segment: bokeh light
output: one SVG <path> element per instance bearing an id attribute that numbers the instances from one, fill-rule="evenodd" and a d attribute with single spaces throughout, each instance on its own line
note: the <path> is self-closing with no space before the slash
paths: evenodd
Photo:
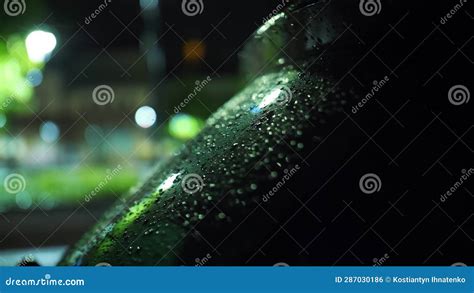
<path id="1" fill-rule="evenodd" d="M 25 42 L 28 55 L 29 58 L 32 62 L 39 63 L 46 61 L 56 46 L 57 43 L 55 35 L 52 33 L 40 30 L 37 30 L 30 33 L 26 38 Z"/>
<path id="2" fill-rule="evenodd" d="M 40 136 L 42 140 L 48 143 L 52 143 L 56 141 L 59 137 L 60 132 L 59 128 L 54 122 L 48 121 L 47 121 L 40 126 Z"/>
<path id="3" fill-rule="evenodd" d="M 6 125 L 7 121 L 7 119 L 5 115 L 1 113 L 0 114 L 0 128 L 2 128 Z"/>
<path id="4" fill-rule="evenodd" d="M 27 77 L 26 77 L 30 84 L 35 87 L 39 86 L 42 83 L 43 79 L 43 74 L 41 71 L 41 70 L 35 68 L 35 69 L 30 70 L 27 74 Z"/>
<path id="5" fill-rule="evenodd" d="M 138 109 L 135 114 L 135 120 L 138 125 L 143 128 L 148 128 L 152 126 L 156 123 L 157 116 L 155 111 L 152 107 L 148 106 L 143 106 Z"/>
<path id="6" fill-rule="evenodd" d="M 178 114 L 173 116 L 169 124 L 169 131 L 171 135 L 177 138 L 185 140 L 195 137 L 200 131 L 203 125 L 202 121 L 190 115 L 186 114 Z"/>

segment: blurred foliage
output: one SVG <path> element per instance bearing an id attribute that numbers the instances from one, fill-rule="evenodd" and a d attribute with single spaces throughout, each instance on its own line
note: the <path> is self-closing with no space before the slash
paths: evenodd
<path id="1" fill-rule="evenodd" d="M 57 168 L 53 169 L 20 172 L 25 179 L 26 187 L 24 191 L 16 195 L 7 193 L 4 189 L 0 189 L 0 212 L 23 206 L 17 202 L 27 197 L 27 201 L 31 201 L 31 207 L 38 205 L 43 208 L 48 209 L 59 206 L 65 206 L 78 205 L 78 202 L 84 203 L 97 201 L 103 199 L 114 199 L 118 196 L 123 196 L 133 186 L 137 183 L 138 179 L 136 170 L 127 168 L 119 170 L 114 174 L 113 170 L 100 166 L 80 168 L 74 170 Z M 98 191 L 95 195 L 91 195 L 94 190 Z M 105 179 L 110 174 L 110 180 Z"/>
<path id="2" fill-rule="evenodd" d="M 7 41 L 0 39 L 0 113 L 10 111 L 13 109 L 17 102 L 25 103 L 33 96 L 33 87 L 26 77 L 28 72 L 33 69 L 41 69 L 44 64 L 34 64 L 29 60 L 24 39 L 16 35 L 9 37 Z"/>
<path id="3" fill-rule="evenodd" d="M 47 9 L 44 2 L 38 1 L 27 1 L 26 6 L 25 13 L 17 16 L 12 16 L 2 15 L 0 30 L 0 113 L 4 113 L 12 111 L 19 111 L 25 109 L 25 103 L 29 101 L 33 95 L 34 91 L 30 83 L 26 78 L 28 72 L 33 69 L 42 69 L 45 64 L 34 64 L 29 60 L 25 44 L 25 38 L 32 30 L 39 29 L 48 18 Z"/>

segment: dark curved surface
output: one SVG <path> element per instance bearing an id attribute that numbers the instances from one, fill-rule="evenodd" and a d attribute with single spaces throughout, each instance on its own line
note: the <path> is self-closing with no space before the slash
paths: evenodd
<path id="1" fill-rule="evenodd" d="M 212 116 L 201 134 L 170 161 L 159 166 L 156 172 L 131 198 L 127 204 L 119 204 L 62 260 L 61 265 L 94 265 L 105 262 L 114 265 L 194 265 L 209 254 L 207 265 L 272 265 L 283 261 L 291 265 L 374 265 L 383 256 L 387 264 L 420 265 L 427 264 L 446 265 L 460 261 L 468 262 L 473 240 L 460 233 L 455 235 L 456 240 L 440 243 L 458 227 L 472 221 L 472 198 L 462 190 L 447 203 L 440 202 L 440 194 L 454 182 L 462 170 L 472 168 L 472 150 L 461 142 L 472 140 L 470 111 L 465 107 L 453 106 L 447 99 L 448 89 L 455 84 L 470 84 L 460 68 L 472 68 L 460 53 L 455 67 L 443 68 L 442 78 L 433 74 L 458 47 L 469 53 L 469 33 L 435 23 L 451 5 L 409 1 L 383 1 L 381 13 L 370 17 L 360 14 L 357 1 L 317 1 L 287 10 L 266 29 L 261 28 L 243 53 L 248 72 L 259 77 Z M 359 189 L 359 179 L 366 173 L 376 173 L 381 179 L 381 191 L 368 195 Z M 190 174 L 197 174 L 205 185 L 192 195 L 182 188 L 183 177 Z M 451 131 L 464 140 L 439 141 L 440 133 Z M 442 156 L 453 143 L 459 151 Z M 372 90 L 373 96 L 360 106 L 359 102 Z M 454 47 L 443 33 L 453 36 Z M 443 255 L 435 251 L 441 243 Z"/>

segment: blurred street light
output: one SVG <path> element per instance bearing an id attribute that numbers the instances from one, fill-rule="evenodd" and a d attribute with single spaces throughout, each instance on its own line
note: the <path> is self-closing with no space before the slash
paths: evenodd
<path id="1" fill-rule="evenodd" d="M 51 53 L 55 48 L 57 43 L 55 35 L 52 33 L 40 30 L 37 30 L 30 33 L 25 40 L 26 44 L 27 53 L 29 58 L 32 62 L 39 63 L 46 61 Z"/>

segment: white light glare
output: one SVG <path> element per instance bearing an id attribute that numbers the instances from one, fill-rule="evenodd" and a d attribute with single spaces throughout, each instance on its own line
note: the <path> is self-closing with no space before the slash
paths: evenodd
<path id="1" fill-rule="evenodd" d="M 25 40 L 27 52 L 29 59 L 33 62 L 43 62 L 47 60 L 50 54 L 55 48 L 57 43 L 55 35 L 53 33 L 47 32 L 41 30 L 37 30 L 30 33 Z"/>

